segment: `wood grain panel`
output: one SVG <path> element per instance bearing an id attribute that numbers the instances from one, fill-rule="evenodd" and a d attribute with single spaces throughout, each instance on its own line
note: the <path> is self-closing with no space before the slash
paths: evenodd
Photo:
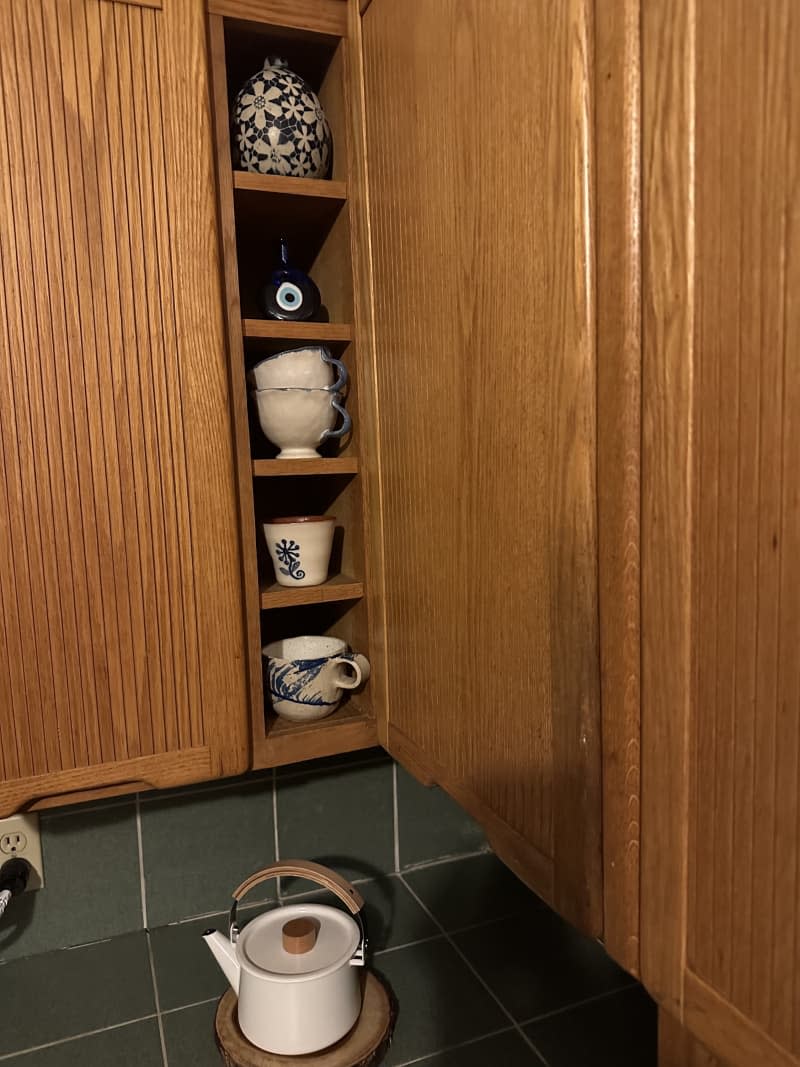
<path id="1" fill-rule="evenodd" d="M 641 388 L 641 233 L 640 0 L 603 0 L 595 5 L 596 77 L 595 141 L 597 158 L 597 262 L 614 267 L 597 271 L 598 455 L 598 554 L 602 692 L 604 947 L 631 973 L 639 973 L 639 922 L 641 610 L 640 598 Z"/>
<path id="2" fill-rule="evenodd" d="M 585 4 L 510 1 L 499 8 L 468 0 L 398 5 L 374 0 L 363 17 L 363 38 L 385 550 L 387 651 L 390 722 L 555 866 L 554 897 L 559 907 L 586 930 L 601 930 L 599 673 L 595 503 L 595 395 L 591 89 L 593 74 L 591 23 Z M 491 100 L 491 122 L 477 122 L 475 101 Z"/>
<path id="3" fill-rule="evenodd" d="M 642 6 L 642 396 L 642 694 L 641 975 L 648 989 L 668 1011 L 680 1017 L 686 916 L 686 844 L 688 821 L 688 728 L 692 672 L 691 500 L 690 428 L 694 363 L 693 339 L 694 293 L 692 287 L 695 242 L 692 206 L 693 156 L 688 134 L 692 127 L 694 92 L 694 0 L 675 0 L 668 4 Z"/>
<path id="4" fill-rule="evenodd" d="M 651 250 L 645 300 L 646 458 L 645 499 L 649 572 L 645 582 L 645 772 L 647 857 L 643 881 L 643 936 L 648 945 L 645 979 L 653 991 L 675 1000 L 687 1026 L 732 1064 L 788 1064 L 800 1061 L 800 667 L 796 652 L 800 639 L 800 425 L 798 419 L 800 307 L 797 300 L 800 265 L 800 14 L 789 0 L 761 6 L 738 0 L 722 10 L 711 4 L 670 4 L 645 12 L 645 155 L 654 165 L 645 182 L 645 247 Z M 681 343 L 669 344 L 670 310 L 684 323 Z"/>
<path id="5" fill-rule="evenodd" d="M 796 413 L 800 375 L 793 356 L 800 338 L 798 307 L 790 298 L 798 283 L 800 189 L 796 172 L 800 155 L 800 96 L 793 85 L 800 56 L 800 25 L 791 3 L 776 3 L 759 12 L 744 1 L 733 6 L 724 20 L 703 4 L 697 18 L 697 217 L 698 221 L 696 442 L 697 523 L 695 532 L 697 660 L 692 729 L 693 830 L 690 845 L 689 967 L 784 1046 L 793 1049 L 796 1002 L 793 979 L 800 966 L 796 934 L 799 902 L 797 864 L 800 842 L 798 758 L 800 751 L 800 632 L 799 508 L 800 430 Z M 737 116 L 737 136 L 730 136 L 728 121 L 732 105 Z M 749 62 L 758 40 L 758 64 Z"/>
<path id="6" fill-rule="evenodd" d="M 264 23 L 278 27 L 287 27 L 344 37 L 347 33 L 348 23 L 347 5 L 343 0 L 208 0 L 208 11 L 213 14 L 232 18 Z"/>
<path id="7" fill-rule="evenodd" d="M 658 1067 L 723 1067 L 722 1062 L 711 1055 L 674 1016 L 661 1009 L 658 1020 Z"/>
<path id="8" fill-rule="evenodd" d="M 0 602 L 3 611 L 0 721 L 17 742 L 2 755 L 5 806 L 31 794 L 25 780 L 61 782 L 66 771 L 78 774 L 82 788 L 92 788 L 92 769 L 193 750 L 204 753 L 205 767 L 241 769 L 246 755 L 241 670 L 239 552 L 218 283 L 203 10 L 201 0 L 170 0 L 163 9 L 97 0 L 25 0 L 0 10 L 0 290 L 0 388 L 4 413 L 0 475 Z M 180 26 L 184 51 L 180 70 L 173 64 L 170 34 Z M 194 167 L 188 181 L 183 172 L 189 138 Z M 33 119 L 24 111 L 26 99 L 38 101 Z M 225 736 L 216 716 L 229 718 Z"/>

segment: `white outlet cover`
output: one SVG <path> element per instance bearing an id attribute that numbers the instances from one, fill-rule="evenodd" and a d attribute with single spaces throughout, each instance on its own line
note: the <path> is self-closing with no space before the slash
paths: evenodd
<path id="1" fill-rule="evenodd" d="M 27 886 L 27 891 L 44 888 L 44 876 L 38 814 L 21 814 L 0 820 L 0 842 L 7 837 L 22 836 L 24 844 L 8 851 L 0 845 L 0 867 L 8 860 L 16 856 L 26 859 L 33 868 Z"/>

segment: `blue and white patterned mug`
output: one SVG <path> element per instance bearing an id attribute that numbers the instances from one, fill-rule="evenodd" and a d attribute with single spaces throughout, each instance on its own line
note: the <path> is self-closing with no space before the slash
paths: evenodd
<path id="1" fill-rule="evenodd" d="M 318 636 L 302 636 L 273 642 L 261 650 L 267 661 L 269 691 L 273 709 L 280 715 L 292 721 L 311 721 L 325 717 L 335 711 L 342 699 L 343 691 L 354 689 L 370 678 L 370 662 L 361 654 L 348 651 L 346 643 L 338 638 Z"/>

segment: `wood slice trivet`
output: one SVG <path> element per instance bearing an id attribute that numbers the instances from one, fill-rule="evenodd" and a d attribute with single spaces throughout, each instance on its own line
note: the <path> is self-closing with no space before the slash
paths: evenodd
<path id="1" fill-rule="evenodd" d="M 317 1053 L 295 1056 L 276 1055 L 256 1048 L 244 1036 L 239 1027 L 237 1015 L 237 996 L 229 989 L 220 1000 L 215 1017 L 215 1034 L 217 1046 L 226 1067 L 374 1067 L 382 1061 L 388 1049 L 397 1013 L 393 996 L 378 976 L 369 971 L 366 976 L 361 1014 L 354 1028 L 338 1043 Z"/>

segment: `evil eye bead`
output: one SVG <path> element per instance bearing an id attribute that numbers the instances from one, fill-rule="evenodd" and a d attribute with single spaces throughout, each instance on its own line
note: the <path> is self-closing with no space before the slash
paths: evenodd
<path id="1" fill-rule="evenodd" d="M 276 303 L 280 309 L 286 312 L 298 312 L 302 306 L 304 298 L 302 291 L 298 286 L 288 281 L 284 281 L 278 286 L 275 296 Z"/>

